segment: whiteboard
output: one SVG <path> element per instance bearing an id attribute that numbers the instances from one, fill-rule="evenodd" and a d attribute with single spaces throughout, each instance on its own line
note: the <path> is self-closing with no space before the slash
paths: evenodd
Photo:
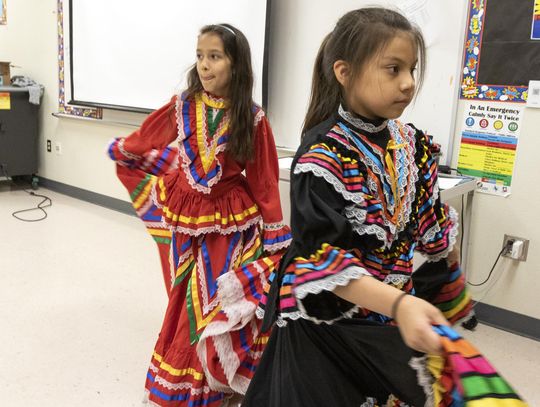
<path id="1" fill-rule="evenodd" d="M 267 0 L 216 0 L 194 1 L 164 0 L 70 0 L 71 24 L 64 23 L 64 27 L 70 27 L 71 69 L 70 83 L 72 103 L 82 105 L 105 106 L 128 110 L 151 110 L 159 108 L 169 100 L 174 93 L 184 88 L 186 73 L 195 61 L 195 53 L 198 33 L 201 27 L 208 24 L 229 23 L 241 30 L 246 35 L 251 47 L 255 83 L 254 98 L 256 102 L 262 103 Z"/>
<path id="2" fill-rule="evenodd" d="M 401 10 L 420 25 L 428 44 L 427 55 L 427 69 L 424 85 L 416 100 L 404 113 L 401 120 L 414 123 L 418 128 L 428 131 L 441 146 L 443 157 L 441 162 L 450 163 L 461 68 L 462 51 L 468 0 L 336 0 L 332 1 L 294 0 L 273 0 L 272 8 L 270 39 L 269 96 L 268 112 L 277 144 L 282 147 L 296 149 L 300 141 L 300 133 L 309 98 L 313 63 L 320 44 L 325 35 L 332 30 L 339 18 L 348 11 L 365 6 L 380 5 Z"/>

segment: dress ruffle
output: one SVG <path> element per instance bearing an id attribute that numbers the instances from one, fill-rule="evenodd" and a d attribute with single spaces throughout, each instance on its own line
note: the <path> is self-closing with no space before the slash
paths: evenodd
<path id="1" fill-rule="evenodd" d="M 292 240 L 292 236 L 290 228 L 286 225 L 281 223 L 277 224 L 265 224 L 264 227 L 263 236 L 264 252 L 272 254 L 280 250 L 287 248 L 290 244 Z"/>
<path id="2" fill-rule="evenodd" d="M 177 172 L 173 172 L 159 179 L 153 191 L 153 202 L 163 210 L 163 221 L 169 226 L 172 231 L 197 236 L 209 233 L 229 234 L 233 232 L 246 230 L 251 226 L 261 222 L 262 218 L 255 202 L 246 192 L 246 188 L 241 181 L 227 189 L 223 188 L 220 194 L 206 195 L 199 193 L 182 183 L 183 177 Z"/>
<path id="3" fill-rule="evenodd" d="M 524 407 L 529 406 L 516 393 L 503 377 L 501 377 L 493 367 L 474 346 L 464 339 L 450 327 L 442 326 L 434 326 L 434 330 L 440 337 L 443 350 L 443 356 L 437 356 L 429 355 L 413 358 L 410 363 L 411 367 L 417 371 L 418 383 L 424 388 L 428 398 L 426 406 L 442 407 L 455 406 L 486 407 Z"/>
<path id="4" fill-rule="evenodd" d="M 260 300 L 263 289 L 271 272 L 273 272 L 281 257 L 280 253 L 247 264 L 229 272 L 218 278 L 218 294 L 221 310 L 207 326 L 199 339 L 197 351 L 210 384 L 212 388 L 244 394 L 247 389 L 252 373 L 251 369 L 257 365 L 268 339 L 268 332 L 261 332 L 262 321 L 254 319 L 255 311 Z M 223 370 L 226 381 L 217 377 L 213 372 Z"/>

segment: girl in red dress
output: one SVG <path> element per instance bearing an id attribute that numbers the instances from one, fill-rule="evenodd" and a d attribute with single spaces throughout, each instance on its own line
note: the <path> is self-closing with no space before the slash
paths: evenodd
<path id="1" fill-rule="evenodd" d="M 139 129 L 128 137 L 115 139 L 109 147 L 109 155 L 117 164 L 118 176 L 129 192 L 135 209 L 158 245 L 169 299 L 161 332 L 153 353 L 146 381 L 148 404 L 163 406 L 201 406 L 210 407 L 226 405 L 232 393 L 245 393 L 268 337 L 260 332 L 260 322 L 254 315 L 268 271 L 273 269 L 273 254 L 288 246 L 291 238 L 289 230 L 283 223 L 279 197 L 277 155 L 271 129 L 263 110 L 252 101 L 253 78 L 249 45 L 244 35 L 231 25 L 222 24 L 203 27 L 198 38 L 196 63 L 188 73 L 188 88 L 163 107 L 151 114 Z M 265 267 L 255 271 L 244 266 L 265 254 Z"/>

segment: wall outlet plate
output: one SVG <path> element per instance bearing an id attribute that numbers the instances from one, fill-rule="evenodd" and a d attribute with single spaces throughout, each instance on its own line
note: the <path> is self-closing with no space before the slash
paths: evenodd
<path id="1" fill-rule="evenodd" d="M 529 244 L 529 240 L 524 238 L 519 237 L 505 234 L 504 237 L 503 244 L 502 248 L 504 249 L 506 247 L 508 240 L 521 241 L 523 242 L 523 247 L 521 251 L 521 255 L 517 258 L 512 257 L 511 253 L 510 252 L 506 253 L 503 253 L 502 256 L 505 257 L 520 261 L 526 261 L 527 257 Z"/>

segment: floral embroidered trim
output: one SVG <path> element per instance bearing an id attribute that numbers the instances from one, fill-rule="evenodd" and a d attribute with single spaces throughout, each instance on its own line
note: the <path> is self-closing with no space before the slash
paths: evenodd
<path id="1" fill-rule="evenodd" d="M 285 226 L 287 226 L 282 222 L 277 222 L 275 223 L 264 223 L 264 230 L 272 231 L 276 231 L 283 228 Z"/>
<path id="2" fill-rule="evenodd" d="M 384 120 L 382 124 L 378 126 L 372 125 L 374 124 L 364 122 L 361 118 L 353 116 L 350 112 L 344 110 L 341 104 L 338 109 L 338 114 L 351 124 L 358 128 L 370 133 L 375 133 L 385 129 L 388 123 L 388 120 Z"/>
<path id="3" fill-rule="evenodd" d="M 389 284 L 396 286 L 402 286 L 407 283 L 410 279 L 411 277 L 410 275 L 396 274 L 388 274 L 383 281 L 384 283 Z"/>

